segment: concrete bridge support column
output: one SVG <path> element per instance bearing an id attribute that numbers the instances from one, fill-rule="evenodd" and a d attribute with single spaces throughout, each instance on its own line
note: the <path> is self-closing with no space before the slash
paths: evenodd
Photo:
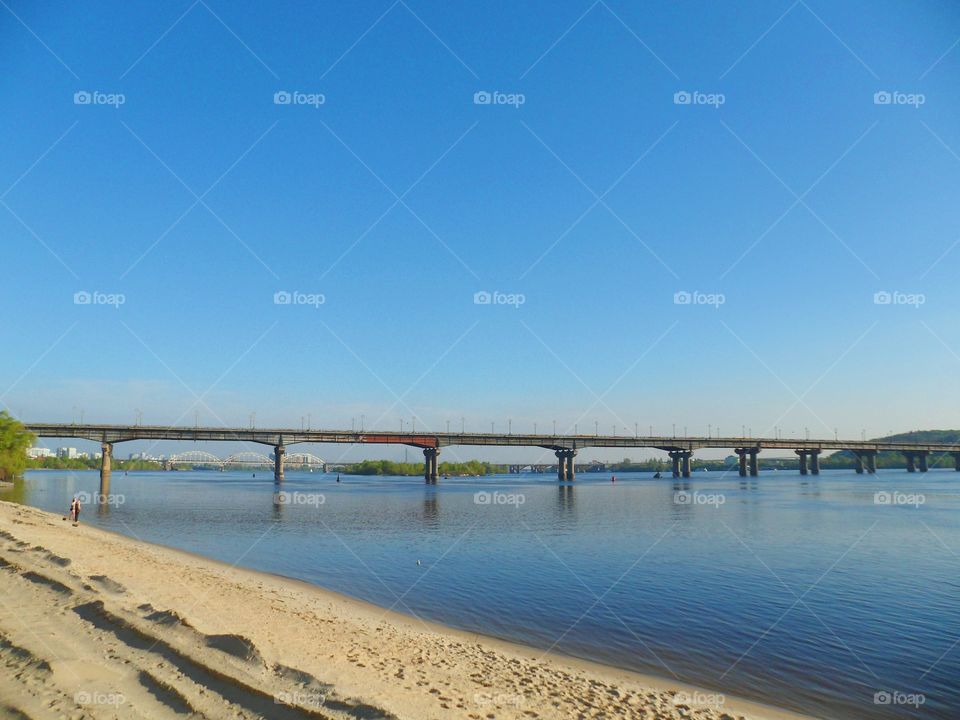
<path id="1" fill-rule="evenodd" d="M 759 450 L 750 450 L 749 453 L 749 468 L 750 476 L 757 477 L 759 472 L 758 454 Z"/>
<path id="2" fill-rule="evenodd" d="M 804 450 L 797 450 L 794 452 L 798 455 L 799 461 L 799 471 L 800 475 L 807 475 L 808 471 L 807 461 L 807 457 L 808 453 Z"/>
<path id="3" fill-rule="evenodd" d="M 282 483 L 284 480 L 284 466 L 285 446 L 281 445 L 276 445 L 274 448 L 274 477 L 275 483 Z"/>
<path id="4" fill-rule="evenodd" d="M 687 478 L 691 477 L 691 464 L 692 452 L 686 451 L 680 453 L 681 467 L 681 471 L 682 477 Z"/>
<path id="5" fill-rule="evenodd" d="M 101 500 L 110 493 L 110 482 L 112 466 L 112 455 L 113 447 L 112 443 L 103 442 L 101 446 L 102 450 L 102 454 L 100 474 L 100 490 Z"/>
<path id="6" fill-rule="evenodd" d="M 820 465 L 819 456 L 821 451 L 818 449 L 809 451 L 810 459 L 810 473 L 814 475 L 820 475 Z"/>
<path id="7" fill-rule="evenodd" d="M 915 455 L 912 453 L 906 452 L 902 454 L 904 454 L 906 461 L 906 470 L 911 473 L 916 472 Z"/>
<path id="8" fill-rule="evenodd" d="M 565 450 L 556 450 L 555 454 L 558 460 L 558 481 L 565 481 L 567 478 L 567 470 L 566 466 L 569 460 Z"/>
<path id="9" fill-rule="evenodd" d="M 869 474 L 876 474 L 876 451 L 867 451 L 866 454 L 866 469 Z"/>
<path id="10" fill-rule="evenodd" d="M 960 471 L 960 453 L 956 452 L 952 453 L 955 461 L 955 469 L 956 471 Z"/>
<path id="11" fill-rule="evenodd" d="M 681 453 L 678 451 L 670 451 L 668 454 L 672 461 L 672 478 L 679 478 L 681 473 Z"/>
<path id="12" fill-rule="evenodd" d="M 566 468 L 566 481 L 575 481 L 575 464 L 576 450 L 566 450 L 567 457 Z"/>
<path id="13" fill-rule="evenodd" d="M 438 462 L 439 448 L 424 448 L 423 452 L 425 457 L 425 470 L 424 475 L 426 483 L 435 483 L 438 478 Z"/>
<path id="14" fill-rule="evenodd" d="M 739 472 L 739 477 L 745 477 L 747 474 L 747 450 L 740 448 L 735 449 L 735 451 L 738 456 Z"/>
<path id="15" fill-rule="evenodd" d="M 921 451 L 918 453 L 919 465 L 919 472 L 928 472 L 928 455 L 927 451 Z"/>
<path id="16" fill-rule="evenodd" d="M 864 474 L 864 456 L 858 452 L 854 452 L 855 464 L 855 470 L 857 474 Z"/>

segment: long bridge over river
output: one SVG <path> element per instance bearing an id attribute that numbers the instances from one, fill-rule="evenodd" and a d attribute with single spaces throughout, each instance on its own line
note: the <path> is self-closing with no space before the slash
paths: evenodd
<path id="1" fill-rule="evenodd" d="M 562 435 L 550 434 L 406 432 L 200 427 L 135 425 L 26 423 L 26 427 L 38 437 L 83 439 L 102 443 L 101 494 L 109 491 L 113 446 L 117 443 L 138 440 L 205 441 L 232 441 L 256 443 L 272 447 L 275 482 L 283 482 L 286 446 L 304 443 L 406 445 L 422 449 L 424 456 L 424 475 L 427 482 L 436 482 L 438 475 L 438 459 L 441 449 L 448 446 L 490 446 L 543 448 L 555 452 L 559 481 L 573 481 L 575 477 L 575 459 L 578 451 L 587 448 L 651 448 L 666 452 L 672 461 L 672 477 L 690 477 L 692 453 L 703 448 L 732 449 L 739 457 L 739 475 L 757 476 L 759 471 L 759 452 L 766 450 L 792 450 L 798 455 L 800 474 L 819 474 L 821 452 L 847 450 L 854 454 L 856 473 L 875 473 L 877 452 L 888 451 L 903 454 L 907 471 L 928 471 L 928 454 L 952 454 L 956 471 L 960 471 L 960 444 L 899 441 L 822 439 L 794 439 L 751 437 L 679 437 L 627 435 Z"/>

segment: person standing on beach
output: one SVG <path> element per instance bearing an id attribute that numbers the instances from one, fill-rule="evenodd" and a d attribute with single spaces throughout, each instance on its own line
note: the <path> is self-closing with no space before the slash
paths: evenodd
<path id="1" fill-rule="evenodd" d="M 75 496 L 71 504 L 70 510 L 70 514 L 72 522 L 78 523 L 80 510 L 80 503 L 79 498 Z"/>

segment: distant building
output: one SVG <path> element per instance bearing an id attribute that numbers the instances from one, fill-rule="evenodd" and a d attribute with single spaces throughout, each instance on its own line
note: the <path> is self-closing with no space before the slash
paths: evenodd
<path id="1" fill-rule="evenodd" d="M 43 447 L 31 447 L 26 450 L 27 457 L 33 459 L 52 457 L 56 454 L 51 449 Z"/>
<path id="2" fill-rule="evenodd" d="M 77 448 L 63 447 L 57 450 L 57 457 L 63 459 L 77 459 Z"/>

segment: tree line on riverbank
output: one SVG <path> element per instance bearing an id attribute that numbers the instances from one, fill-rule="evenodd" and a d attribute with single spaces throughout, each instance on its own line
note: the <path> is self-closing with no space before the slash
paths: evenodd
<path id="1" fill-rule="evenodd" d="M 26 451 L 32 444 L 35 438 L 24 426 L 6 411 L 0 411 L 0 481 L 10 481 L 22 474 L 27 465 Z"/>

